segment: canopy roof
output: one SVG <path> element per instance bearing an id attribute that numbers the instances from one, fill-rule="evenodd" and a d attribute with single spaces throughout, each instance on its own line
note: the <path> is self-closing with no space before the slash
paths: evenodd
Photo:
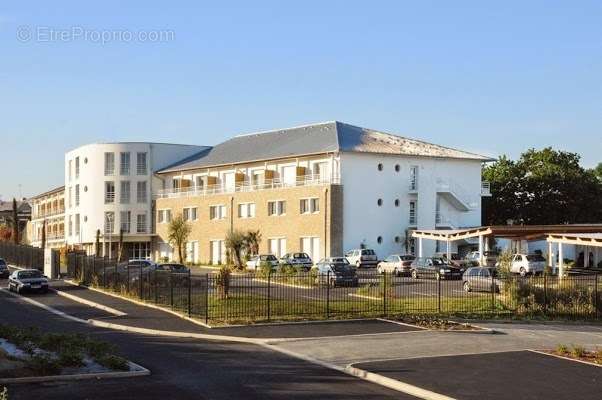
<path id="1" fill-rule="evenodd" d="M 412 236 L 418 238 L 426 238 L 435 240 L 450 241 L 458 240 L 481 236 L 487 236 L 492 235 L 499 238 L 531 240 L 543 239 L 551 235 L 570 234 L 577 235 L 602 236 L 602 224 L 576 224 L 570 225 L 509 225 L 485 226 L 462 229 L 448 230 L 417 230 L 413 231 Z"/>
<path id="2" fill-rule="evenodd" d="M 575 234 L 567 233 L 566 234 L 560 233 L 556 233 L 548 235 L 547 240 L 548 242 L 568 244 L 584 245 L 587 246 L 602 247 L 602 233 L 573 233 Z"/>

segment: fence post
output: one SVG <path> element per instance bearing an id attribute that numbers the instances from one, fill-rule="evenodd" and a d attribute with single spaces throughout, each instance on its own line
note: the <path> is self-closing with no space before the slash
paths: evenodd
<path id="1" fill-rule="evenodd" d="M 326 318 L 329 319 L 330 309 L 329 311 L 330 303 L 330 269 L 327 273 L 327 289 L 326 308 Z"/>
<path id="2" fill-rule="evenodd" d="M 209 273 L 207 273 L 206 276 L 206 281 L 205 300 L 205 323 L 208 324 L 209 316 Z"/>
<path id="3" fill-rule="evenodd" d="M 547 314 L 548 309 L 547 298 L 547 275 L 544 269 L 543 278 L 543 300 L 544 314 L 548 315 Z"/>
<path id="4" fill-rule="evenodd" d="M 140 265 L 139 270 L 139 298 L 143 300 L 144 300 L 143 292 L 142 287 L 143 289 L 142 278 L 142 265 Z"/>
<path id="5" fill-rule="evenodd" d="M 595 275 L 594 297 L 595 317 L 597 318 L 599 317 L 598 298 L 598 272 L 596 272 Z"/>
<path id="6" fill-rule="evenodd" d="M 158 297 L 157 280 L 157 270 L 155 269 L 153 274 L 154 276 L 154 294 L 155 304 L 159 303 L 158 302 Z"/>
<path id="7" fill-rule="evenodd" d="M 441 311 L 441 280 L 440 276 L 437 280 L 437 292 L 438 308 L 438 312 L 440 315 Z"/>
<path id="8" fill-rule="evenodd" d="M 271 317 L 271 267 L 270 270 L 268 273 L 268 277 L 267 296 L 267 320 L 269 321 Z"/>
<path id="9" fill-rule="evenodd" d="M 387 273 L 385 270 L 383 274 L 382 273 L 383 285 L 382 283 L 383 289 L 383 317 L 386 317 L 387 315 L 387 305 L 386 301 L 387 295 L 386 296 L 387 290 Z"/>
<path id="10" fill-rule="evenodd" d="M 103 263 L 103 289 L 106 289 L 106 265 L 107 264 Z M 116 266 L 115 267 L 116 269 Z"/>
<path id="11" fill-rule="evenodd" d="M 192 290 L 191 271 L 189 267 L 188 276 L 188 317 L 191 317 L 191 295 Z"/>
<path id="12" fill-rule="evenodd" d="M 174 298 L 173 285 L 172 272 L 173 271 L 169 270 L 169 274 L 170 290 L 170 304 L 173 311 L 174 305 Z"/>
<path id="13" fill-rule="evenodd" d="M 126 266 L 127 273 L 127 277 L 126 288 L 127 295 L 129 295 L 130 291 L 130 265 Z"/>
<path id="14" fill-rule="evenodd" d="M 496 286 L 493 272 L 490 273 L 491 277 L 491 309 L 492 315 L 495 311 L 495 298 Z"/>

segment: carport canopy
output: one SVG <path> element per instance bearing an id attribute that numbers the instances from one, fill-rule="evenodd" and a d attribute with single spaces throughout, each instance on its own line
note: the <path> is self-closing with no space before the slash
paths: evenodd
<path id="1" fill-rule="evenodd" d="M 562 277 L 564 273 L 563 245 L 566 244 L 596 247 L 602 247 L 602 233 L 552 233 L 547 236 L 547 240 L 549 248 L 549 252 L 552 253 L 552 245 L 555 244 L 558 246 L 558 259 L 559 275 Z M 589 251 L 584 251 L 584 265 L 589 265 Z M 598 264 L 596 259 L 597 251 L 594 254 L 594 265 Z"/>
<path id="2" fill-rule="evenodd" d="M 418 257 L 423 257 L 422 250 L 422 239 L 428 239 L 440 241 L 445 241 L 447 246 L 446 248 L 447 258 L 451 260 L 451 250 L 450 243 L 453 241 L 476 237 L 479 237 L 479 254 L 482 259 L 483 255 L 484 242 L 483 237 L 493 233 L 491 227 L 477 227 L 475 228 L 448 230 L 416 230 L 412 232 L 412 237 L 418 238 Z M 488 246 L 486 242 L 484 246 Z"/>

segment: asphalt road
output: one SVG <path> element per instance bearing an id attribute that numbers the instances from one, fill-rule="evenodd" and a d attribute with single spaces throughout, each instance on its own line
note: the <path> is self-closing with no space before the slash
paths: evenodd
<path id="1" fill-rule="evenodd" d="M 2 322 L 22 326 L 36 326 L 45 331 L 62 332 L 81 332 L 115 344 L 123 356 L 151 370 L 152 376 L 143 377 L 55 383 L 8 385 L 10 400 L 39 398 L 50 399 L 248 399 L 410 399 L 413 398 L 338 372 L 283 355 L 259 346 L 252 345 L 157 337 L 111 331 L 69 321 L 27 304 L 6 293 L 0 292 L 0 308 L 2 312 Z"/>

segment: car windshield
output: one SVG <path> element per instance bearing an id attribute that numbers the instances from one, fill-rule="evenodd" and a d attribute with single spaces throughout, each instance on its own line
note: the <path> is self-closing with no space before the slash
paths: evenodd
<path id="1" fill-rule="evenodd" d="M 400 258 L 404 261 L 412 261 L 416 258 L 413 256 L 409 255 L 400 256 L 402 257 Z"/>
<path id="2" fill-rule="evenodd" d="M 293 258 L 308 258 L 307 254 L 303 253 L 295 253 L 294 255 L 293 253 Z"/>
<path id="3" fill-rule="evenodd" d="M 343 273 L 352 272 L 352 269 L 350 265 L 348 264 L 342 264 L 344 263 L 338 264 L 331 264 L 332 268 L 335 272 Z"/>
<path id="4" fill-rule="evenodd" d="M 445 261 L 443 259 L 439 258 L 433 258 L 432 261 L 433 265 L 446 265 Z"/>
<path id="5" fill-rule="evenodd" d="M 532 254 L 534 255 L 528 255 L 527 258 L 528 261 L 538 262 L 545 261 L 544 257 L 542 255 L 536 254 Z"/>
<path id="6" fill-rule="evenodd" d="M 18 274 L 18 278 L 21 279 L 25 279 L 38 278 L 42 277 L 41 271 L 33 270 L 31 271 L 20 271 Z"/>
<path id="7" fill-rule="evenodd" d="M 273 255 L 265 255 L 267 256 L 263 256 L 262 255 L 261 260 L 266 261 L 271 261 L 276 260 L 276 257 Z"/>
<path id="8" fill-rule="evenodd" d="M 347 259 L 345 258 L 332 258 L 331 261 L 333 263 L 340 264 L 344 264 L 348 265 L 349 263 Z"/>
<path id="9" fill-rule="evenodd" d="M 365 249 L 367 250 L 362 250 L 361 254 L 364 255 L 375 255 L 375 252 L 374 251 L 370 249 Z"/>

